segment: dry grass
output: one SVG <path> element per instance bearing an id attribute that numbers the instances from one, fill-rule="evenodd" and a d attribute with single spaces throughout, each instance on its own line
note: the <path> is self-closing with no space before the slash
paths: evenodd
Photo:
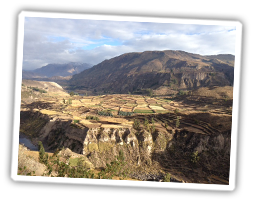
<path id="1" fill-rule="evenodd" d="M 40 163 L 39 163 L 38 159 L 39 157 L 39 153 L 34 151 L 28 151 L 27 148 L 22 145 L 19 145 L 18 165 L 18 168 L 23 170 L 18 170 L 18 174 L 25 175 L 29 173 L 32 173 L 32 175 L 41 176 L 42 176 L 45 170 L 46 170 L 46 166 Z"/>
<path id="2" fill-rule="evenodd" d="M 208 97 L 212 97 L 218 99 L 223 99 L 223 97 L 228 97 L 226 98 L 232 99 L 233 97 L 233 87 L 231 86 L 226 86 L 224 87 L 216 87 L 212 89 L 211 89 L 207 87 L 202 87 L 194 91 L 193 90 L 193 95 L 203 96 Z"/>
<path id="3" fill-rule="evenodd" d="M 160 110 L 165 111 L 165 109 L 163 107 L 159 106 L 152 106 L 150 105 L 149 107 L 154 110 Z"/>
<path id="4" fill-rule="evenodd" d="M 42 110 L 39 111 L 43 114 L 50 115 L 57 115 L 58 113 L 58 112 L 51 110 L 42 109 Z"/>

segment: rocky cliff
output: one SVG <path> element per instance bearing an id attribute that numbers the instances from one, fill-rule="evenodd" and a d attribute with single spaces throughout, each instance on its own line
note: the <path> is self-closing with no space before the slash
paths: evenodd
<path id="1" fill-rule="evenodd" d="M 159 171 L 163 169 L 173 170 L 179 180 L 183 180 L 187 182 L 199 182 L 198 171 L 196 174 L 193 170 L 201 171 L 200 179 L 207 183 L 208 174 L 214 174 L 223 177 L 228 181 L 229 172 L 230 140 L 231 142 L 230 132 L 211 132 L 207 133 L 203 132 L 193 131 L 193 128 L 188 129 L 184 128 L 168 128 L 167 130 L 157 129 L 153 132 L 147 130 L 143 128 L 140 129 L 116 127 L 105 127 L 89 128 L 80 124 L 75 124 L 70 120 L 60 120 L 58 117 L 52 118 L 37 111 L 21 111 L 21 118 L 20 131 L 29 136 L 33 143 L 37 144 L 41 140 L 45 147 L 46 151 L 55 151 L 64 147 L 70 149 L 74 152 L 85 155 L 94 166 L 96 168 L 103 168 L 111 161 L 115 160 L 120 151 L 122 151 L 130 169 L 142 168 L 140 171 L 153 167 Z M 176 171 L 177 167 L 180 170 Z"/>

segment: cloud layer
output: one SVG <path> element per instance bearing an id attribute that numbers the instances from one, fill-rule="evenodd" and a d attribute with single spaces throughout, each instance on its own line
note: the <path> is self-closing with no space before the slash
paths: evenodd
<path id="1" fill-rule="evenodd" d="M 235 27 L 215 25 L 198 25 L 182 24 L 133 22 L 98 20 L 49 18 L 27 17 L 25 20 L 24 34 L 23 69 L 30 70 L 52 63 L 82 62 L 96 64 L 104 60 L 129 52 L 142 52 L 148 50 L 181 50 L 204 55 L 221 54 L 235 54 L 235 42 L 236 32 Z"/>

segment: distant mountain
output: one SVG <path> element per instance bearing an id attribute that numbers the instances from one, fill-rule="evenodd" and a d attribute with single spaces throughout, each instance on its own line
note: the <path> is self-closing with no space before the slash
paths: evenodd
<path id="1" fill-rule="evenodd" d="M 83 63 L 69 62 L 71 63 L 63 64 L 49 64 L 40 68 L 33 70 L 29 71 L 25 70 L 24 69 L 22 73 L 23 75 L 23 79 L 35 79 L 57 77 L 65 77 L 80 73 L 80 72 L 84 71 L 84 70 L 92 67 L 92 65 L 87 63 Z"/>
<path id="2" fill-rule="evenodd" d="M 34 79 L 38 78 L 42 78 L 45 77 L 41 75 L 33 72 L 34 71 L 22 70 L 22 78 L 25 79 L 29 79 L 36 78 Z"/>
<path id="3" fill-rule="evenodd" d="M 208 58 L 213 60 L 215 59 L 220 60 L 225 63 L 230 64 L 228 65 L 234 66 L 234 64 L 235 56 L 230 54 L 221 54 L 217 55 L 213 55 L 205 56 Z"/>
<path id="4" fill-rule="evenodd" d="M 102 62 L 94 66 L 90 69 L 84 71 L 77 75 L 74 75 L 69 81 L 70 88 L 86 90 L 96 94 L 99 93 L 136 93 L 148 89 L 159 90 L 164 87 L 172 90 L 187 89 L 191 89 L 204 86 L 224 86 L 233 84 L 234 70 L 234 61 L 235 57 L 232 55 L 218 55 L 204 56 L 197 54 L 189 53 L 182 51 L 177 51 L 167 50 L 165 51 L 153 51 L 137 52 L 124 54 Z"/>

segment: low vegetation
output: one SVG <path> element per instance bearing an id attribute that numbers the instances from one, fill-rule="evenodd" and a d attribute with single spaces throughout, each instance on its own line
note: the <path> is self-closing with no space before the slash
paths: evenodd
<path id="1" fill-rule="evenodd" d="M 86 120 L 94 120 L 99 121 L 99 118 L 97 116 L 93 116 L 90 115 L 86 116 Z"/>
<path id="2" fill-rule="evenodd" d="M 123 116 L 132 116 L 133 114 L 133 112 L 128 112 L 120 111 L 119 110 L 118 115 Z"/>
<path id="3" fill-rule="evenodd" d="M 73 92 L 75 91 L 73 91 L 69 92 L 70 97 L 71 96 L 78 95 L 80 94 Z"/>
<path id="4" fill-rule="evenodd" d="M 48 92 L 42 89 L 37 88 L 39 87 L 33 87 L 29 86 L 31 87 L 27 87 L 33 90 L 34 91 L 36 91 L 42 93 L 46 93 Z"/>
<path id="5" fill-rule="evenodd" d="M 107 164 L 105 169 L 98 173 L 98 178 L 103 179 L 112 179 L 114 176 L 119 177 L 122 179 L 127 178 L 129 173 L 129 170 L 126 168 L 125 167 L 126 164 L 124 154 L 122 150 L 120 150 L 118 156 L 116 156 L 116 160 L 112 161 L 112 162 Z"/>
<path id="6" fill-rule="evenodd" d="M 108 116 L 113 117 L 113 114 L 109 111 L 98 111 L 98 115 L 103 116 Z"/>
<path id="7" fill-rule="evenodd" d="M 122 150 L 120 150 L 118 156 L 116 156 L 116 159 L 111 162 L 106 164 L 106 168 L 103 169 L 98 172 L 91 169 L 86 166 L 83 157 L 75 158 L 69 158 L 68 156 L 62 157 L 58 156 L 58 152 L 49 157 L 45 151 L 42 142 L 39 142 L 39 148 L 40 146 L 39 155 L 39 162 L 45 165 L 47 168 L 45 175 L 53 177 L 63 177 L 80 178 L 103 179 L 113 179 L 113 177 L 119 177 L 120 180 L 128 177 L 129 171 L 125 166 L 126 164 L 124 154 Z M 20 168 L 20 172 L 24 174 L 26 167 L 23 167 L 23 169 Z M 31 176 L 35 172 L 27 172 L 25 175 Z"/>
<path id="8" fill-rule="evenodd" d="M 140 128 L 140 121 L 137 119 L 135 119 L 133 124 L 133 128 L 136 130 L 139 130 Z"/>
<path id="9" fill-rule="evenodd" d="M 95 132 L 97 138 L 106 137 L 111 135 L 111 139 L 119 139 L 117 143 L 101 143 L 90 144 L 86 150 L 77 140 L 65 142 L 66 147 L 75 152 L 81 154 L 81 151 L 88 151 L 88 158 L 83 155 L 76 157 L 66 157 L 57 153 L 53 155 L 44 151 L 43 144 L 39 142 L 39 155 L 37 159 L 45 168 L 44 176 L 52 176 L 82 178 L 111 179 L 118 177 L 122 179 L 129 176 L 127 165 L 133 165 L 142 169 L 147 167 L 149 172 L 155 170 L 161 173 L 161 181 L 171 182 L 179 173 L 190 178 L 191 174 L 200 176 L 197 171 L 199 167 L 207 170 L 195 182 L 205 178 L 206 173 L 218 175 L 211 168 L 212 164 L 209 158 L 217 160 L 221 157 L 214 153 L 204 153 L 196 151 L 197 140 L 202 135 L 211 136 L 218 132 L 228 131 L 231 123 L 232 105 L 232 95 L 224 93 L 220 96 L 221 89 L 214 88 L 211 90 L 207 88 L 190 92 L 175 90 L 177 84 L 172 82 L 172 92 L 169 96 L 159 94 L 157 98 L 150 94 L 147 97 L 146 88 L 142 95 L 132 95 L 122 94 L 94 96 L 79 96 L 73 97 L 74 93 L 59 96 L 54 94 L 38 94 L 36 89 L 22 87 L 24 93 L 22 97 L 26 96 L 22 105 L 20 130 L 27 135 L 37 139 L 41 129 L 46 125 L 50 118 L 54 118 L 58 121 L 73 121 L 67 128 L 71 127 L 79 135 L 80 129 L 89 128 L 97 128 L 101 130 Z M 23 163 L 19 164 L 18 173 L 22 175 L 43 175 L 37 172 L 25 162 L 30 160 L 24 156 Z M 56 135 L 69 138 L 65 131 L 58 133 L 51 129 L 53 137 L 47 148 L 51 145 L 53 151 L 61 146 L 65 143 L 58 140 Z M 98 167 L 97 171 L 90 166 L 88 160 L 92 166 Z M 148 157 L 140 156 L 149 152 Z M 169 88 L 167 79 L 165 88 Z M 27 112 L 31 113 L 31 117 L 27 117 Z M 216 92 L 216 97 L 209 94 Z M 120 136 L 125 129 L 125 136 Z M 48 116 L 47 121 L 41 120 Z M 179 145 L 176 140 L 182 140 Z M 143 138 L 147 142 L 140 142 Z M 126 134 L 130 134 L 127 140 Z M 198 145 L 204 145 L 203 141 Z M 128 156 L 126 161 L 124 155 Z M 135 163 L 130 163 L 130 159 Z M 194 135 L 198 136 L 195 140 Z M 41 114 L 45 116 L 40 118 Z M 58 147 L 54 143 L 58 143 Z M 212 154 L 210 158 L 208 154 Z"/>
<path id="10" fill-rule="evenodd" d="M 167 173 L 164 177 L 163 183 L 164 182 L 170 182 L 171 177 L 170 173 Z"/>
<path id="11" fill-rule="evenodd" d="M 134 113 L 154 113 L 154 111 L 152 110 L 144 110 L 136 109 L 135 108 Z"/>
<path id="12" fill-rule="evenodd" d="M 191 162 L 195 164 L 198 163 L 199 159 L 200 159 L 198 151 L 196 151 L 192 153 L 191 156 Z"/>
<path id="13" fill-rule="evenodd" d="M 177 94 L 182 95 L 188 95 L 188 91 L 179 90 L 179 93 Z"/>
<path id="14" fill-rule="evenodd" d="M 25 146 L 21 145 L 19 145 L 18 163 L 18 170 L 17 174 L 19 175 L 34 176 L 41 176 L 43 173 L 45 169 L 45 165 L 41 163 L 40 163 L 30 156 L 26 154 L 27 150 L 27 149 Z"/>
<path id="15" fill-rule="evenodd" d="M 74 124 L 79 123 L 81 121 L 79 120 L 74 120 L 74 122 L 73 120 Z"/>

